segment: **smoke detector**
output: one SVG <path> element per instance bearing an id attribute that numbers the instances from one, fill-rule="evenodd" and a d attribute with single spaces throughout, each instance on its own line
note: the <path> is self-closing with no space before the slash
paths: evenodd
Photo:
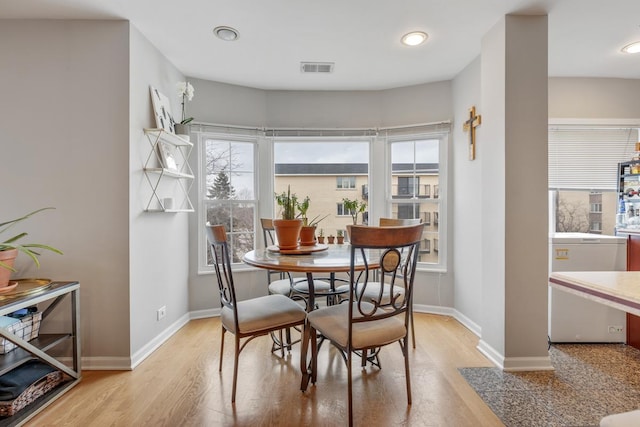
<path id="1" fill-rule="evenodd" d="M 300 62 L 300 69 L 302 73 L 329 73 L 333 72 L 334 64 L 333 62 Z"/>

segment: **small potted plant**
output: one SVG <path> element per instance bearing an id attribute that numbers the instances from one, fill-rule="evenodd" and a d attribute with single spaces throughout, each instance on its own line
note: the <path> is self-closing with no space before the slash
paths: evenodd
<path id="1" fill-rule="evenodd" d="M 337 244 L 343 244 L 344 242 L 344 234 L 343 230 L 337 230 Z"/>
<path id="2" fill-rule="evenodd" d="M 323 244 L 324 244 L 324 238 L 325 240 L 323 229 L 320 229 L 319 233 L 317 237 L 318 243 Z"/>
<path id="3" fill-rule="evenodd" d="M 41 266 L 38 259 L 40 253 L 33 249 L 42 249 L 51 251 L 59 254 L 63 254 L 60 250 L 48 245 L 33 243 L 21 243 L 18 241 L 29 235 L 25 232 L 21 232 L 8 238 L 0 243 L 0 289 L 8 286 L 11 273 L 16 271 L 13 266 L 19 252 L 21 252 L 29 256 L 37 267 Z M 42 211 L 55 208 L 48 207 L 36 210 L 16 219 L 0 223 L 0 235 L 7 231 L 20 222 Z"/>
<path id="4" fill-rule="evenodd" d="M 273 225 L 275 230 L 279 248 L 289 250 L 298 248 L 298 241 L 301 229 L 304 221 L 296 216 L 296 211 L 298 204 L 298 200 L 296 195 L 291 193 L 289 185 L 287 191 L 279 194 L 275 194 L 276 203 L 281 207 L 281 219 L 273 219 Z"/>
<path id="5" fill-rule="evenodd" d="M 327 237 L 328 244 L 334 244 L 335 238 L 335 236 L 331 234 Z"/>
<path id="6" fill-rule="evenodd" d="M 300 244 L 303 246 L 312 246 L 316 244 L 315 230 L 319 222 L 329 215 L 320 218 L 320 215 L 315 216 L 313 219 L 309 220 L 307 215 L 310 205 L 310 199 L 307 195 L 303 201 L 297 203 L 297 207 L 300 212 L 298 216 L 302 219 L 303 225 L 300 234 Z"/>

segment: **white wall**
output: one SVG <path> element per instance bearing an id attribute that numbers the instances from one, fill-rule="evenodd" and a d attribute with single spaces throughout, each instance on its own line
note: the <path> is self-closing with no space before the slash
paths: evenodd
<path id="1" fill-rule="evenodd" d="M 451 225 L 453 223 L 452 256 L 454 303 L 456 310 L 464 316 L 466 325 L 479 334 L 482 317 L 482 240 L 481 236 L 483 216 L 481 205 L 483 190 L 481 170 L 487 151 L 484 145 L 483 125 L 476 127 L 476 137 L 478 141 L 476 149 L 476 159 L 472 161 L 468 157 L 469 133 L 463 131 L 463 124 L 469 117 L 469 108 L 475 105 L 479 114 L 483 114 L 482 102 L 480 94 L 480 56 L 467 66 L 453 81 L 453 90 L 454 118 L 451 170 L 452 168 L 452 189 L 449 193 L 452 203 Z"/>
<path id="2" fill-rule="evenodd" d="M 595 119 L 606 118 L 613 119 L 640 118 L 640 74 L 638 79 L 577 78 L 565 78 L 553 77 L 549 79 L 549 118 L 564 118 Z"/>
<path id="3" fill-rule="evenodd" d="M 134 366 L 158 345 L 162 342 L 162 335 L 175 330 L 188 321 L 189 301 L 189 223 L 192 213 L 157 213 L 143 212 L 151 195 L 151 189 L 142 171 L 143 166 L 151 148 L 143 129 L 156 127 L 151 101 L 149 88 L 150 84 L 170 99 L 172 115 L 179 121 L 181 113 L 180 99 L 176 91 L 176 84 L 186 79 L 135 27 L 131 26 L 130 59 L 130 113 L 131 121 L 129 129 L 131 143 L 130 150 L 130 207 L 129 211 L 130 231 L 129 237 L 130 257 L 130 302 L 131 364 Z M 157 310 L 161 307 L 166 307 L 166 317 L 157 320 Z"/>
<path id="4" fill-rule="evenodd" d="M 19 257 L 20 277 L 46 277 L 58 280 L 78 280 L 81 285 L 81 334 L 83 355 L 120 358 L 129 355 L 129 142 L 128 23 L 121 21 L 37 21 L 3 20 L 0 24 L 0 90 L 4 97 L 0 105 L 0 177 L 7 179 L 0 188 L 2 197 L 1 220 L 16 217 L 40 207 L 53 206 L 57 209 L 32 218 L 24 227 L 35 242 L 52 244 L 64 251 L 63 257 L 43 252 L 41 270 L 31 268 L 23 257 Z"/>

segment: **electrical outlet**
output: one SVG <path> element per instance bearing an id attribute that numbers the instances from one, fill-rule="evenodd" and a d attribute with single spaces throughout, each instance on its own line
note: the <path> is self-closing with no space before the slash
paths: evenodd
<path id="1" fill-rule="evenodd" d="M 157 310 L 157 319 L 158 321 L 165 317 L 166 313 L 166 306 L 163 306 Z"/>
<path id="2" fill-rule="evenodd" d="M 608 332 L 611 333 L 619 333 L 623 332 L 623 327 L 621 326 L 609 326 L 608 328 Z"/>

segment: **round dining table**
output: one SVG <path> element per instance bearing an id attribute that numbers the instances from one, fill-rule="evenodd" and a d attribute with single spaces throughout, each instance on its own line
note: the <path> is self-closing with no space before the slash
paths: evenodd
<path id="1" fill-rule="evenodd" d="M 277 271 L 305 273 L 309 287 L 307 310 L 312 311 L 315 306 L 315 297 L 313 273 L 327 273 L 333 278 L 336 273 L 347 273 L 351 271 L 351 246 L 347 244 L 317 244 L 313 246 L 300 246 L 296 249 L 288 250 L 280 250 L 276 245 L 247 252 L 243 257 L 243 262 L 252 266 L 264 269 Z M 305 390 L 311 375 L 315 383 L 315 370 L 310 371 L 307 361 L 307 352 L 309 341 L 306 324 L 301 349 L 301 370 L 303 375 L 301 389 Z M 362 257 L 356 250 L 354 261 L 354 271 L 362 271 L 368 268 L 372 270 L 380 266 L 376 263 L 369 260 L 366 266 Z M 311 339 L 312 353 L 317 352 L 317 343 Z"/>

